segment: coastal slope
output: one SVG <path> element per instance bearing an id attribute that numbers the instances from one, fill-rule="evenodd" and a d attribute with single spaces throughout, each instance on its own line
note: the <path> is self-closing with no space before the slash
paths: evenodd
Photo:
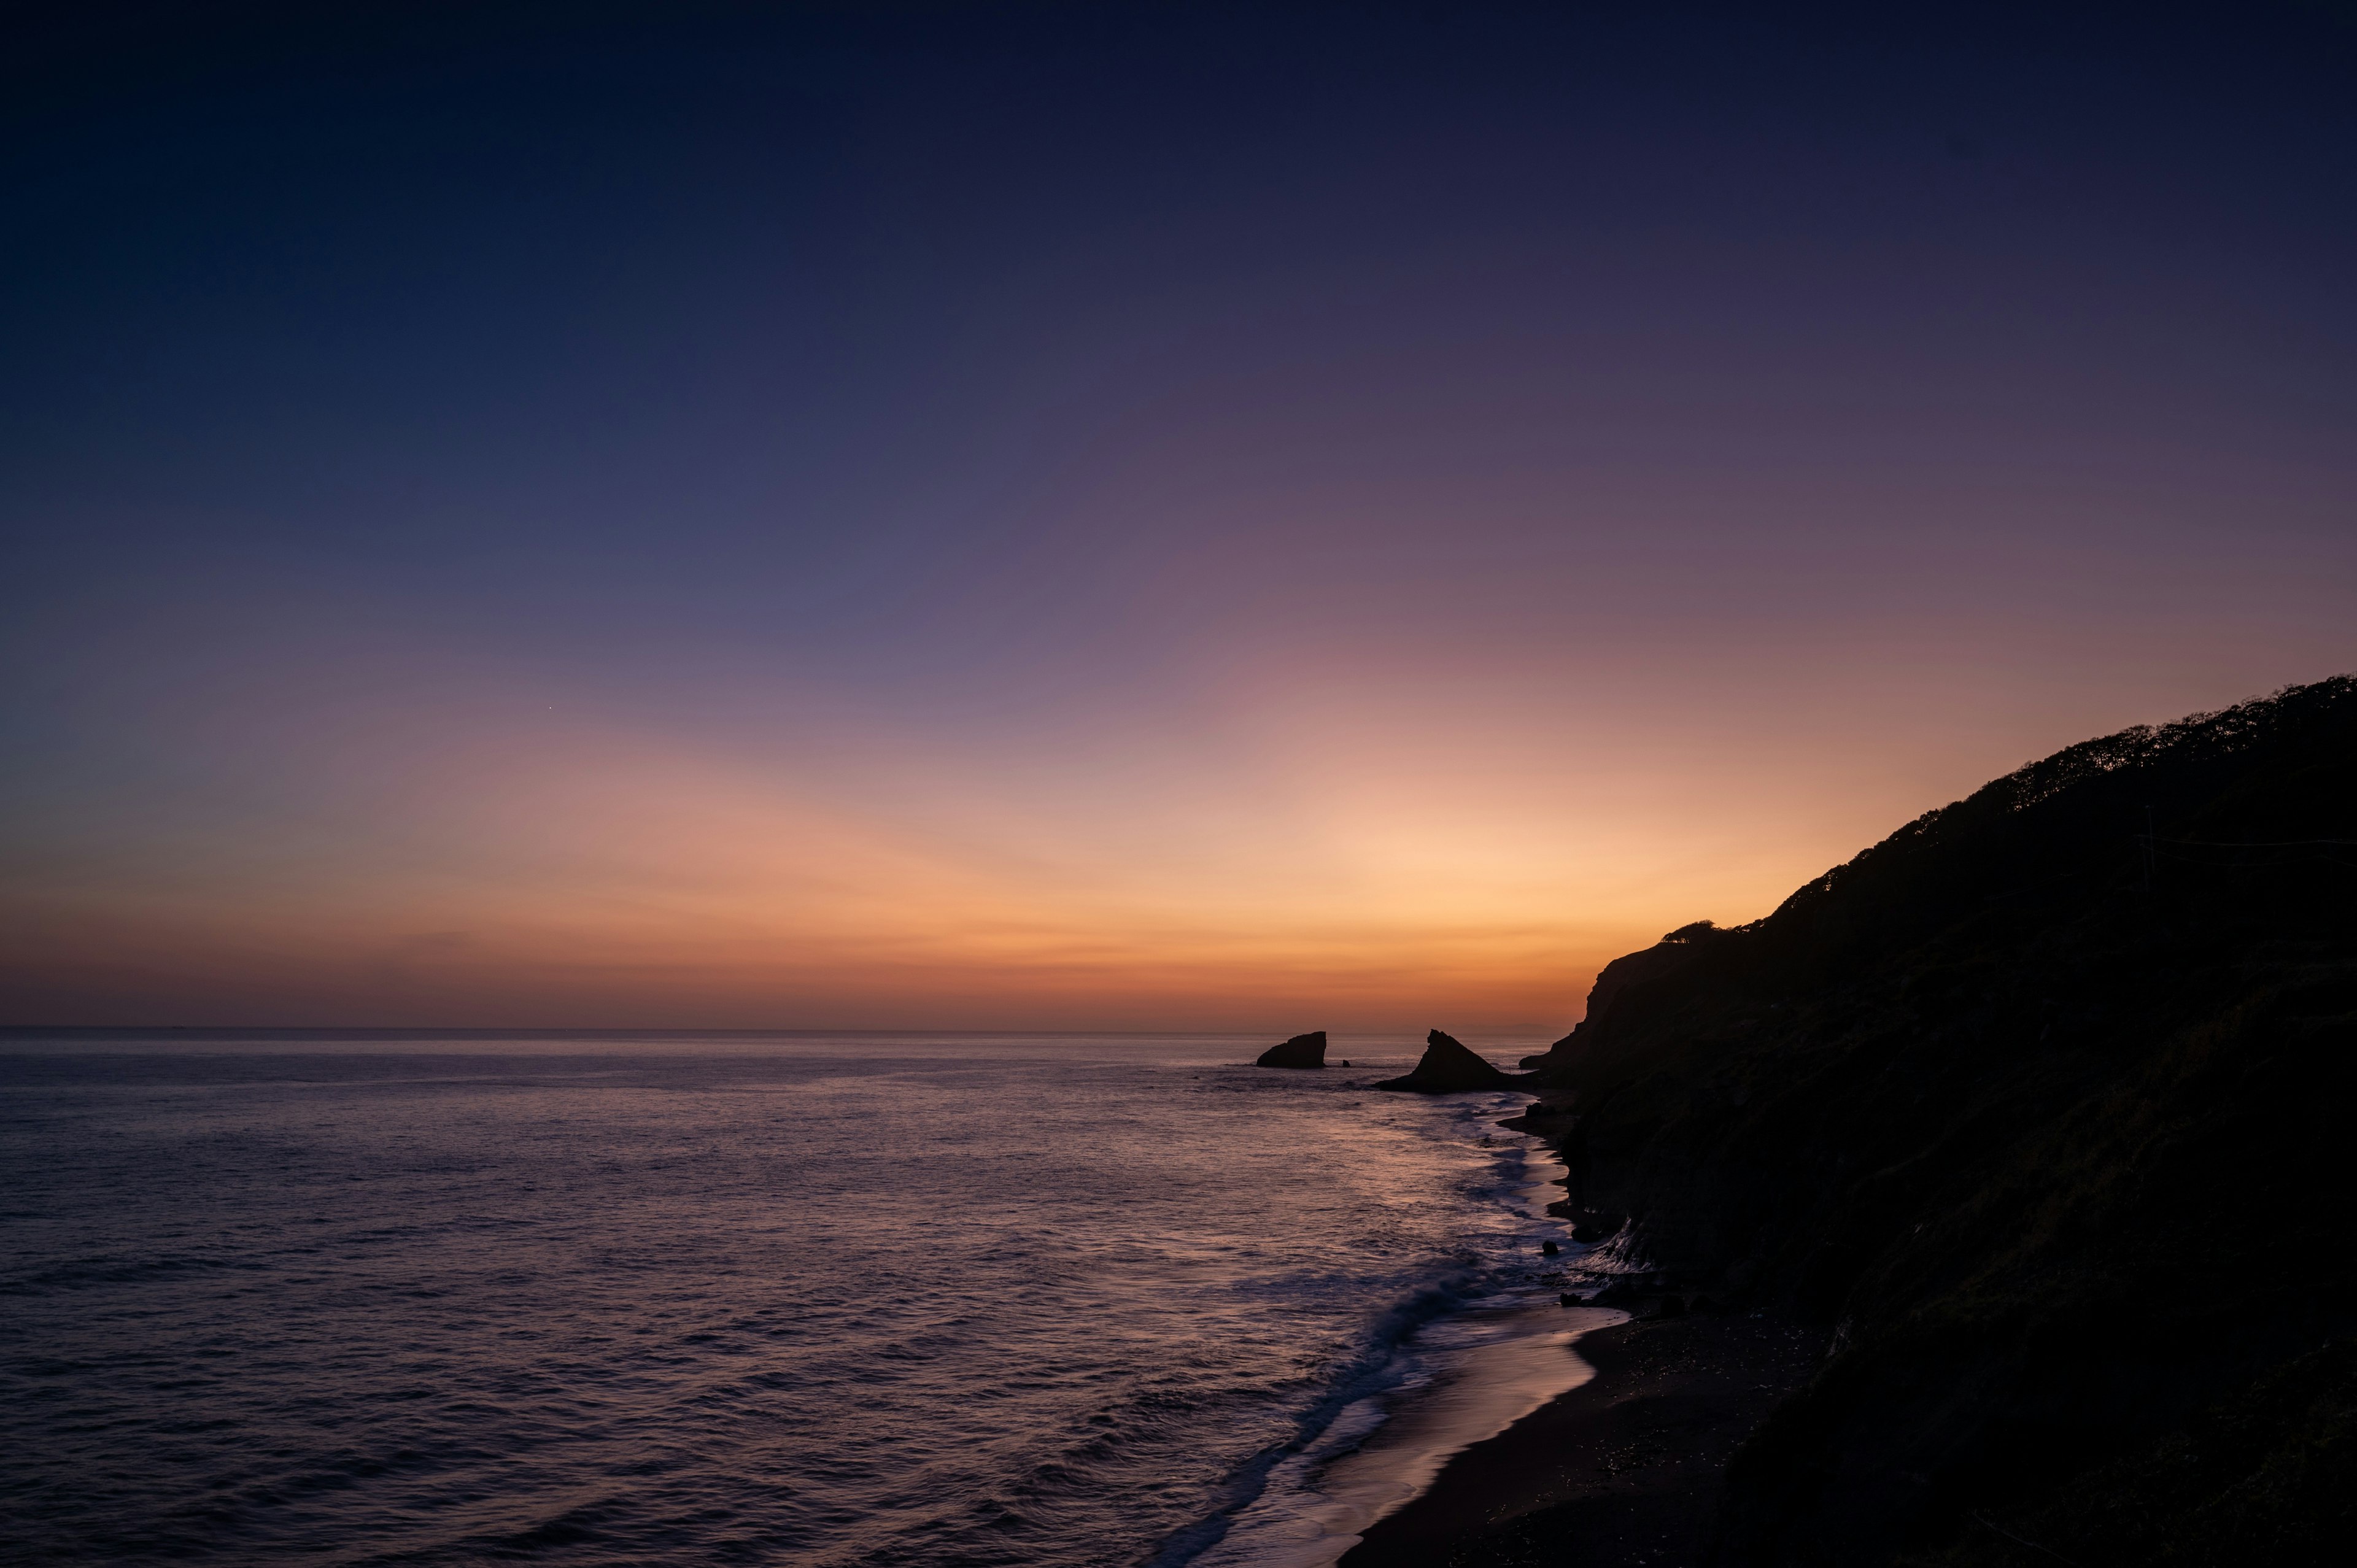
<path id="1" fill-rule="evenodd" d="M 2357 1227 L 2357 681 L 2343 676 L 2159 728 L 2141 727 L 2069 747 L 1910 824 L 1744 929 L 1691 926 L 1607 970 L 1587 1021 L 1528 1066 L 1560 1122 L 1587 1212 L 1621 1226 L 1607 1254 L 1738 1311 L 1821 1329 L 1828 1354 L 1725 1466 L 1708 1555 L 1733 1564 L 2292 1563 L 2337 1560 L 2357 1536 L 2352 1239 Z M 1566 1539 L 1534 1558 L 1502 1550 L 1452 1561 L 1607 1561 Z"/>

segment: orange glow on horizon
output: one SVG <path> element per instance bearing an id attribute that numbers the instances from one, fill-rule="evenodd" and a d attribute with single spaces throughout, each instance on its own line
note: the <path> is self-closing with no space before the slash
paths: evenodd
<path id="1" fill-rule="evenodd" d="M 5 907 L 16 1021 L 512 1026 L 1463 1030 L 1544 1040 L 1576 1022 L 1596 970 L 1691 918 L 1754 918 L 1804 879 L 2030 754 L 2018 713 L 1985 714 L 1977 729 L 1875 709 L 1859 682 L 1826 710 L 1880 719 L 1871 750 L 1792 710 L 1771 726 L 1739 688 L 1706 704 L 1661 681 L 1649 705 L 1625 692 L 1546 724 L 1512 696 L 1449 709 L 1426 693 L 1232 688 L 1177 732 L 1167 716 L 1073 735 L 1055 750 L 975 749 L 968 739 L 834 728 L 824 746 L 759 751 L 644 723 L 554 721 L 492 691 L 486 708 L 377 709 L 366 728 L 328 732 L 261 702 L 246 731 L 213 734 L 203 820 L 59 839 L 78 846 L 17 883 Z M 2049 716 L 2058 742 L 2099 726 Z"/>

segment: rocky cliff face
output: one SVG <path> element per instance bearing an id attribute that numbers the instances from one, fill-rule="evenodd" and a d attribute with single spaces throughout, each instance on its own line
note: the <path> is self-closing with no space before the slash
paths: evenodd
<path id="1" fill-rule="evenodd" d="M 1500 1069 L 1448 1035 L 1436 1029 L 1428 1033 L 1426 1048 L 1415 1069 L 1406 1075 L 1374 1084 L 1375 1089 L 1430 1093 L 1445 1093 L 1516 1088 L 1523 1080 Z"/>
<path id="2" fill-rule="evenodd" d="M 1734 931 L 1699 929 L 1613 966 L 1587 1022 L 1540 1061 L 1546 1098 L 1577 1108 L 1591 1203 L 1633 1217 L 1635 1246 L 1657 1263 L 1748 1305 L 1798 1311 L 1835 1327 L 1835 1350 L 1811 1386 L 1776 1414 L 1729 1469 L 1721 1557 L 1738 1563 L 2125 1562 L 2288 1563 L 2348 1532 L 2357 1481 L 2348 1337 L 2357 1326 L 2357 681 L 2341 678 L 2158 730 L 2137 729 L 2058 753 L 1920 821 L 1801 890 L 1767 919 Z M 2305 1358 L 2326 1370 L 2285 1391 Z"/>
<path id="3" fill-rule="evenodd" d="M 1264 1052 L 1256 1060 L 1255 1065 L 1265 1068 L 1299 1069 L 1321 1069 L 1326 1065 L 1324 1058 L 1327 1043 L 1327 1034 L 1323 1030 L 1297 1036 Z"/>
<path id="4" fill-rule="evenodd" d="M 1695 953 L 1699 938 L 1717 929 L 1707 921 L 1669 934 L 1656 946 L 1612 961 L 1599 972 L 1587 999 L 1586 1018 L 1569 1034 L 1554 1043 L 1547 1052 L 1523 1058 L 1519 1065 L 1527 1069 L 1541 1069 L 1566 1063 L 1583 1031 L 1600 1026 L 1615 1000 L 1631 986 L 1664 977 L 1685 965 Z"/>

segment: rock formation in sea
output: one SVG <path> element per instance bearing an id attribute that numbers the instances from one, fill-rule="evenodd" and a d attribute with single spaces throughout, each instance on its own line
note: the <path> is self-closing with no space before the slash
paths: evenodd
<path id="1" fill-rule="evenodd" d="M 1266 1068 L 1299 1069 L 1321 1069 L 1326 1066 L 1324 1057 L 1327 1042 L 1327 1033 L 1321 1030 L 1294 1036 L 1263 1053 L 1256 1060 L 1256 1066 Z"/>
<path id="2" fill-rule="evenodd" d="M 1436 1029 L 1428 1032 L 1426 1050 L 1410 1074 L 1374 1084 L 1375 1089 L 1429 1093 L 1448 1093 L 1516 1088 L 1522 1080 L 1496 1068 L 1448 1034 Z"/>

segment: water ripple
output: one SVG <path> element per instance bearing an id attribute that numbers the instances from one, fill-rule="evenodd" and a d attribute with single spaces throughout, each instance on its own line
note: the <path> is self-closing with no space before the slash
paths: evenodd
<path id="1" fill-rule="evenodd" d="M 780 1041 L 724 1056 L 607 1040 L 573 1056 L 339 1050 L 0 1057 L 0 1533 L 29 1560 L 441 1564 L 490 1561 L 1078 1565 L 1181 1560 L 1352 1401 L 1406 1375 L 1418 1327 L 1495 1284 L 1529 1237 L 1499 1196 L 1517 1177 L 1472 1135 L 1488 1104 L 1370 1097 L 1353 1088 L 1376 1073 L 1259 1073 L 1235 1041 Z"/>

